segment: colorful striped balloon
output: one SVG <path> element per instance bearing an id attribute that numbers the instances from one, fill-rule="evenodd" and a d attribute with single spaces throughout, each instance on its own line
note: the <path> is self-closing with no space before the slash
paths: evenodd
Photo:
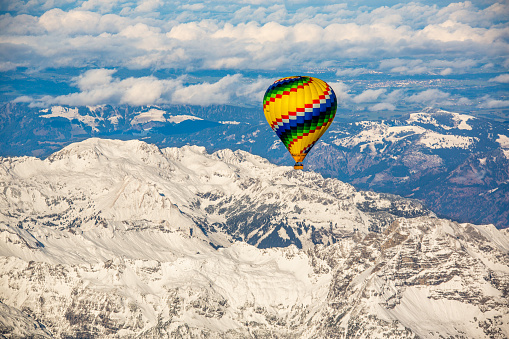
<path id="1" fill-rule="evenodd" d="M 264 114 L 271 127 L 277 134 L 296 162 L 294 169 L 303 169 L 302 162 L 312 147 L 324 133 L 333 121 L 337 108 L 337 101 L 334 91 L 326 82 L 316 78 L 305 76 L 294 76 L 277 80 L 268 88 L 264 96 L 263 103 Z"/>

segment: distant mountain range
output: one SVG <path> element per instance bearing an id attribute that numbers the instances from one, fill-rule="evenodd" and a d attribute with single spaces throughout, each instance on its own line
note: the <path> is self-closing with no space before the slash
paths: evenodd
<path id="1" fill-rule="evenodd" d="M 305 168 L 314 170 L 327 177 L 337 178 L 361 188 L 416 198 L 438 214 L 458 221 L 482 224 L 492 223 L 501 228 L 509 227 L 509 124 L 487 119 L 435 109 L 428 109 L 395 119 L 382 121 L 356 121 L 338 113 L 335 122 L 305 160 Z M 122 139 L 140 139 L 161 147 L 179 147 L 185 145 L 201 145 L 211 152 L 224 148 L 244 150 L 264 157 L 276 164 L 292 164 L 292 159 L 264 120 L 260 109 L 225 106 L 114 107 L 110 106 L 86 107 L 67 107 L 55 106 L 47 109 L 31 108 L 22 104 L 6 104 L 0 108 L 0 149 L 3 156 L 33 155 L 43 158 L 71 143 L 91 137 Z"/>
<path id="2" fill-rule="evenodd" d="M 509 229 L 498 230 L 492 225 L 463 224 L 440 218 L 416 200 L 383 193 L 356 190 L 352 185 L 308 171 L 295 171 L 289 166 L 278 166 L 245 151 L 225 149 L 210 153 L 200 146 L 162 148 L 137 140 L 123 141 L 94 138 L 68 146 L 42 160 L 35 157 L 5 157 L 0 161 L 0 332 L 5 337 L 110 338 L 335 338 L 358 337 L 419 338 L 501 338 L 509 336 L 509 298 Z M 349 140 L 337 137 L 338 143 Z"/>

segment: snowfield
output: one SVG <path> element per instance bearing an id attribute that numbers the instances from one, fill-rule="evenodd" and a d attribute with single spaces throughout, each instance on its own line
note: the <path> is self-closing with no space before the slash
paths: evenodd
<path id="1" fill-rule="evenodd" d="M 191 337 L 260 338 L 298 337 L 303 338 L 400 337 L 478 337 L 508 336 L 509 234 L 490 225 L 460 224 L 438 218 L 418 202 L 386 194 L 359 191 L 335 179 L 325 179 L 316 173 L 272 165 L 266 159 L 241 151 L 222 150 L 211 154 L 196 146 L 161 149 L 137 140 L 126 141 L 90 139 L 69 146 L 43 160 L 29 157 L 0 159 L 0 326 L 7 336 L 132 338 Z"/>
<path id="2" fill-rule="evenodd" d="M 337 137 L 333 139 L 332 143 L 338 146 L 350 148 L 358 146 L 363 153 L 368 148 L 371 154 L 375 154 L 379 152 L 383 153 L 388 146 L 398 143 L 405 139 L 417 138 L 415 143 L 431 149 L 449 149 L 456 148 L 467 149 L 471 147 L 474 143 L 479 141 L 479 138 L 447 133 L 453 128 L 463 130 L 473 130 L 467 123 L 468 121 L 475 118 L 471 116 L 447 112 L 443 111 L 451 118 L 454 127 L 438 123 L 434 116 L 427 113 L 414 113 L 410 114 L 410 118 L 406 120 L 407 125 L 392 126 L 385 122 L 367 121 L 356 122 L 355 125 L 362 126 L 362 130 L 357 134 L 351 136 Z M 421 125 L 432 125 L 444 131 L 443 133 L 427 129 Z M 331 131 L 332 135 L 339 131 Z M 419 122 L 420 125 L 414 125 Z"/>

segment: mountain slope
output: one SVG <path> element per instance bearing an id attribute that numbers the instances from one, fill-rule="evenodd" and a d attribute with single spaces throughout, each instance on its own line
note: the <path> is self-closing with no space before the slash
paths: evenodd
<path id="1" fill-rule="evenodd" d="M 322 174 L 352 184 L 358 188 L 401 195 L 418 199 L 435 212 L 461 222 L 492 223 L 499 228 L 509 227 L 509 131 L 507 122 L 484 118 L 482 112 L 462 114 L 431 108 L 418 112 L 410 113 L 387 120 L 358 121 L 355 116 L 339 110 L 334 122 L 310 153 L 306 160 L 306 167 Z M 161 147 L 190 145 L 202 145 L 210 152 L 224 149 L 243 150 L 266 158 L 275 164 L 291 164 L 293 160 L 277 137 L 268 126 L 260 109 L 220 105 L 205 107 L 180 105 L 140 107 L 124 106 L 71 107 L 55 106 L 46 109 L 34 108 L 21 103 L 0 106 L 0 156 L 29 155 L 45 157 L 71 143 L 94 137 L 129 139 L 142 139 Z"/>
<path id="2" fill-rule="evenodd" d="M 509 227 L 509 202 L 507 198 L 509 191 L 509 145 L 506 141 L 509 135 L 508 125 L 468 115 L 449 112 L 437 109 L 429 109 L 422 112 L 409 114 L 406 118 L 388 121 L 365 121 L 344 123 L 338 128 L 333 128 L 324 139 L 325 143 L 317 145 L 309 157 L 310 167 L 314 170 L 350 183 L 362 189 L 372 189 L 377 191 L 394 193 L 418 199 L 435 212 L 462 222 L 492 223 L 501 228 Z"/>
<path id="3" fill-rule="evenodd" d="M 143 142 L 90 139 L 67 147 L 44 160 L 33 158 L 3 158 L 0 165 L 0 301 L 3 334 L 66 337 L 262 337 L 442 337 L 507 337 L 509 282 L 509 238 L 508 231 L 439 219 L 416 201 L 385 194 L 357 191 L 350 185 L 309 172 L 294 171 L 289 167 L 278 167 L 257 156 L 241 151 L 222 150 L 211 154 L 196 146 L 161 149 Z"/>

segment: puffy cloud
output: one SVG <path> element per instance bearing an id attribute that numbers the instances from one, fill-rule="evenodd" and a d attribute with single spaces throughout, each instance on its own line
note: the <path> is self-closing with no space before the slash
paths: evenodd
<path id="1" fill-rule="evenodd" d="M 21 64 L 9 61 L 5 61 L 7 62 L 0 62 L 0 72 L 3 72 L 17 69 L 18 67 L 22 66 Z"/>
<path id="2" fill-rule="evenodd" d="M 413 95 L 407 98 L 406 100 L 410 102 L 426 104 L 433 104 L 439 102 L 441 102 L 450 97 L 450 94 L 442 91 L 438 89 L 430 89 L 423 91 Z"/>
<path id="3" fill-rule="evenodd" d="M 92 90 L 95 88 L 106 86 L 112 82 L 113 78 L 112 76 L 116 71 L 112 69 L 95 69 L 87 71 L 83 74 L 73 79 L 75 84 L 80 90 L 85 91 Z"/>
<path id="4" fill-rule="evenodd" d="M 205 8 L 205 4 L 201 3 L 197 3 L 193 4 L 183 4 L 181 7 L 184 9 L 194 11 L 199 11 L 204 9 Z"/>
<path id="5" fill-rule="evenodd" d="M 502 74 L 500 75 L 495 77 L 491 79 L 488 80 L 491 82 L 508 83 L 509 83 L 509 74 Z"/>
<path id="6" fill-rule="evenodd" d="M 369 108 L 370 111 L 383 111 L 385 110 L 392 111 L 396 109 L 396 106 L 390 103 L 383 102 L 385 103 L 379 103 L 374 105 L 370 107 Z"/>
<path id="7" fill-rule="evenodd" d="M 50 35 L 54 34 L 60 36 L 64 34 L 73 35 L 79 35 L 90 34 L 99 35 L 107 33 L 117 33 L 129 24 L 130 20 L 126 18 L 113 14 L 102 15 L 95 12 L 79 10 L 72 10 L 67 12 L 57 8 L 48 11 L 41 15 L 38 21 L 39 25 L 45 29 Z"/>
<path id="8" fill-rule="evenodd" d="M 121 87 L 125 89 L 121 97 L 119 102 L 137 106 L 142 105 L 147 105 L 163 101 L 162 94 L 174 86 L 173 82 L 160 80 L 153 77 L 145 77 L 141 78 L 130 78 L 120 82 Z"/>
<path id="9" fill-rule="evenodd" d="M 392 59 L 387 59 L 380 61 L 380 69 L 391 73 L 395 73 L 411 75 L 424 74 L 434 74 L 449 75 L 455 73 L 465 73 L 474 67 L 479 63 L 474 60 L 470 59 L 443 60 L 439 59 L 424 60 L 420 59 L 406 59 L 394 58 Z"/>
<path id="10" fill-rule="evenodd" d="M 23 15 L 12 16 L 8 13 L 0 16 L 0 31 L 2 35 L 7 35 L 7 34 L 16 36 L 37 35 L 44 33 L 44 29 L 39 23 L 39 18 L 35 16 L 28 15 L 22 14 Z"/>
<path id="11" fill-rule="evenodd" d="M 52 96 L 46 96 L 36 99 L 26 96 L 21 96 L 14 100 L 18 102 L 30 102 L 34 105 L 41 106 L 56 104 L 79 106 L 109 104 L 127 104 L 135 106 L 166 103 L 200 105 L 225 104 L 234 99 L 248 104 L 261 102 L 264 92 L 273 80 L 263 78 L 253 79 L 244 78 L 240 74 L 228 75 L 215 82 L 204 82 L 196 84 L 185 85 L 186 76 L 173 79 L 159 79 L 153 76 L 120 78 L 114 77 L 116 70 L 110 69 L 94 69 L 85 72 L 80 76 L 73 78 L 73 83 L 80 91 L 68 95 Z"/>
<path id="12" fill-rule="evenodd" d="M 164 95 L 182 84 L 179 80 L 161 80 L 152 76 L 136 78 L 132 77 L 121 79 L 113 77 L 115 70 L 105 69 L 90 70 L 79 76 L 73 79 L 74 84 L 78 87 L 80 91 L 66 95 L 62 95 L 54 97 L 50 96 L 45 96 L 40 99 L 34 101 L 33 105 L 45 105 L 60 104 L 78 106 L 108 104 L 119 104 L 142 105 L 161 103 L 165 102 Z"/>
<path id="13" fill-rule="evenodd" d="M 458 105 L 472 105 L 473 101 L 465 97 L 462 97 L 458 99 L 457 102 Z"/>
<path id="14" fill-rule="evenodd" d="M 74 33 L 87 33 L 98 32 L 98 24 L 101 19 L 101 15 L 97 13 L 86 11 L 72 11 L 66 12 L 60 9 L 53 9 L 46 12 L 39 18 L 39 22 L 48 32 L 65 33 L 71 34 Z"/>
<path id="15" fill-rule="evenodd" d="M 349 102 L 351 99 L 351 97 L 349 93 L 350 89 L 350 87 L 344 83 L 340 81 L 338 82 L 333 82 L 329 83 L 329 84 L 334 91 L 335 94 L 339 102 L 344 104 Z"/>
<path id="16" fill-rule="evenodd" d="M 274 22 L 270 22 L 260 27 L 256 22 L 250 22 L 246 24 L 240 24 L 236 26 L 226 23 L 224 27 L 218 30 L 211 35 L 212 38 L 219 39 L 225 38 L 237 41 L 254 42 L 258 44 L 263 44 L 269 42 L 277 42 L 285 40 L 289 32 L 289 28 Z"/>
<path id="17" fill-rule="evenodd" d="M 384 89 L 378 89 L 376 90 L 368 89 L 353 98 L 353 102 L 357 103 L 372 102 L 377 100 L 380 95 L 386 92 L 386 90 Z"/>
<path id="18" fill-rule="evenodd" d="M 281 3 L 284 1 L 280 0 L 242 0 L 241 3 L 244 3 L 256 5 L 270 5 L 276 3 Z"/>
<path id="19" fill-rule="evenodd" d="M 464 2 L 460 2 L 452 3 L 443 8 L 439 8 L 435 14 L 429 18 L 429 21 L 433 23 L 451 21 L 466 24 L 473 26 L 474 25 L 487 27 L 491 26 L 494 22 L 505 21 L 509 16 L 509 4 L 497 3 L 493 4 L 488 7 L 481 9 L 469 0 Z"/>
<path id="20" fill-rule="evenodd" d="M 205 83 L 178 88 L 172 95 L 172 102 L 186 104 L 205 105 L 204 106 L 212 104 L 224 104 L 228 103 L 237 86 L 241 76 L 237 74 L 232 76 L 228 75 L 215 83 Z"/>
<path id="21" fill-rule="evenodd" d="M 140 12 L 150 12 L 155 10 L 163 4 L 162 0 L 143 0 L 139 2 L 138 6 L 136 6 L 135 11 Z"/>
<path id="22" fill-rule="evenodd" d="M 127 66 L 137 68 L 141 67 L 186 68 L 180 64 L 181 59 L 169 58 L 159 55 L 163 51 L 179 50 L 180 55 L 184 54 L 193 68 L 214 68 L 263 69 L 294 65 L 304 67 L 310 64 L 329 65 L 346 58 L 360 57 L 377 60 L 405 55 L 407 62 L 385 70 L 403 74 L 441 73 L 445 75 L 456 73 L 460 66 L 453 66 L 461 54 L 477 57 L 490 44 L 495 44 L 489 50 L 493 57 L 507 47 L 508 29 L 502 26 L 478 27 L 452 20 L 454 11 L 463 11 L 465 6 L 451 7 L 441 15 L 442 20 L 423 25 L 412 23 L 411 19 L 419 18 L 422 23 L 438 14 L 440 8 L 413 4 L 365 9 L 349 10 L 346 4 L 339 5 L 303 7 L 291 14 L 284 4 L 272 4 L 267 7 L 256 1 L 247 6 L 213 2 L 203 8 L 203 3 L 189 3 L 169 9 L 161 0 L 143 0 L 132 3 L 110 0 L 102 8 L 96 0 L 82 2 L 80 7 L 65 11 L 59 8 L 50 9 L 39 16 L 0 16 L 0 27 L 9 27 L 1 32 L 5 39 L 23 41 L 41 54 L 46 50 L 54 51 L 54 56 L 63 55 L 55 62 L 61 66 L 73 66 L 86 59 L 94 59 L 98 47 L 103 58 L 101 65 L 107 67 Z M 199 11 L 220 7 L 236 9 L 233 14 L 214 15 L 214 19 L 199 18 Z M 453 65 L 434 66 L 416 55 L 417 51 L 425 51 L 424 56 L 434 54 Z M 51 62 L 48 58 L 40 58 L 35 67 L 49 67 Z M 103 14 L 92 11 L 101 9 L 118 12 Z M 470 12 L 477 13 L 481 11 L 472 6 L 467 6 Z M 159 19 L 150 14 L 156 7 Z M 71 50 L 80 51 L 73 58 Z"/>
<path id="23" fill-rule="evenodd" d="M 486 95 L 481 99 L 481 103 L 477 106 L 480 108 L 502 108 L 509 107 L 509 100 L 501 100 L 495 99 L 488 95 Z"/>
<path id="24" fill-rule="evenodd" d="M 403 99 L 404 95 L 404 91 L 401 89 L 396 89 L 386 95 L 385 101 L 392 103 L 395 103 Z"/>
<path id="25" fill-rule="evenodd" d="M 452 68 L 448 67 L 449 68 L 446 68 L 441 71 L 440 70 L 440 74 L 444 76 L 452 74 L 453 72 Z"/>
<path id="26" fill-rule="evenodd" d="M 363 74 L 370 73 L 368 72 L 370 71 L 365 68 L 362 67 L 358 68 L 348 68 L 340 69 L 336 70 L 336 75 L 341 77 L 342 76 L 350 77 L 353 76 L 357 76 L 361 74 Z"/>
<path id="27" fill-rule="evenodd" d="M 236 93 L 237 97 L 242 98 L 248 102 L 262 102 L 265 93 L 267 89 L 274 81 L 274 79 L 269 79 L 261 77 L 257 78 L 247 82 L 240 86 L 236 89 Z"/>
<path id="28" fill-rule="evenodd" d="M 268 7 L 259 7 L 245 6 L 239 9 L 234 12 L 232 20 L 227 22 L 238 23 L 257 22 L 262 24 L 273 21 L 281 22 L 281 23 L 285 22 L 288 15 L 285 6 L 277 3 L 273 5 Z"/>
<path id="29" fill-rule="evenodd" d="M 41 0 L 21 1 L 13 0 L 0 7 L 11 12 L 0 16 L 0 72 L 8 72 L 20 67 L 27 67 L 32 71 L 61 67 L 98 68 L 95 73 L 86 73 L 74 80 L 80 92 L 59 99 L 66 100 L 129 102 L 175 101 L 197 100 L 190 91 L 202 91 L 214 102 L 224 102 L 240 98 L 230 82 L 256 83 L 260 82 L 233 75 L 211 83 L 204 82 L 189 88 L 174 80 L 165 83 L 160 79 L 148 76 L 121 80 L 114 77 L 113 68 L 146 70 L 145 76 L 155 70 L 177 70 L 177 74 L 192 71 L 227 69 L 229 73 L 276 72 L 308 73 L 317 69 L 330 69 L 339 77 L 376 77 L 376 72 L 407 77 L 429 74 L 438 77 L 470 73 L 505 72 L 509 63 L 507 58 L 509 5 L 504 3 L 490 4 L 481 1 L 428 5 L 414 2 L 383 6 L 370 2 L 363 6 L 352 3 L 334 4 L 330 1 L 283 1 L 247 0 L 240 2 L 213 1 L 203 2 L 165 2 L 161 0 L 91 0 L 76 2 L 68 0 Z M 378 101 L 371 109 L 395 106 L 403 99 L 401 92 L 370 89 L 363 92 L 356 86 L 354 96 L 344 83 L 336 83 L 341 103 L 352 105 Z M 452 100 L 446 89 L 438 92 L 422 92 L 406 98 L 406 103 L 423 104 L 431 102 L 446 103 Z M 507 76 L 503 74 L 490 80 L 494 86 L 507 83 Z M 94 88 L 105 86 L 103 94 L 92 92 Z M 123 88 L 124 92 L 114 91 L 107 95 L 114 88 Z M 96 83 L 101 78 L 105 83 Z"/>
<path id="30" fill-rule="evenodd" d="M 85 1 L 81 4 L 80 9 L 87 11 L 97 10 L 101 13 L 106 13 L 111 11 L 119 4 L 120 0 L 88 0 L 86 1 Z"/>
<path id="31" fill-rule="evenodd" d="M 198 22 L 192 22 L 179 24 L 172 27 L 170 31 L 166 35 L 170 38 L 185 41 L 195 41 L 205 39 L 210 36 L 212 32 L 216 31 L 218 28 L 216 24 L 209 20 L 205 20 Z"/>

